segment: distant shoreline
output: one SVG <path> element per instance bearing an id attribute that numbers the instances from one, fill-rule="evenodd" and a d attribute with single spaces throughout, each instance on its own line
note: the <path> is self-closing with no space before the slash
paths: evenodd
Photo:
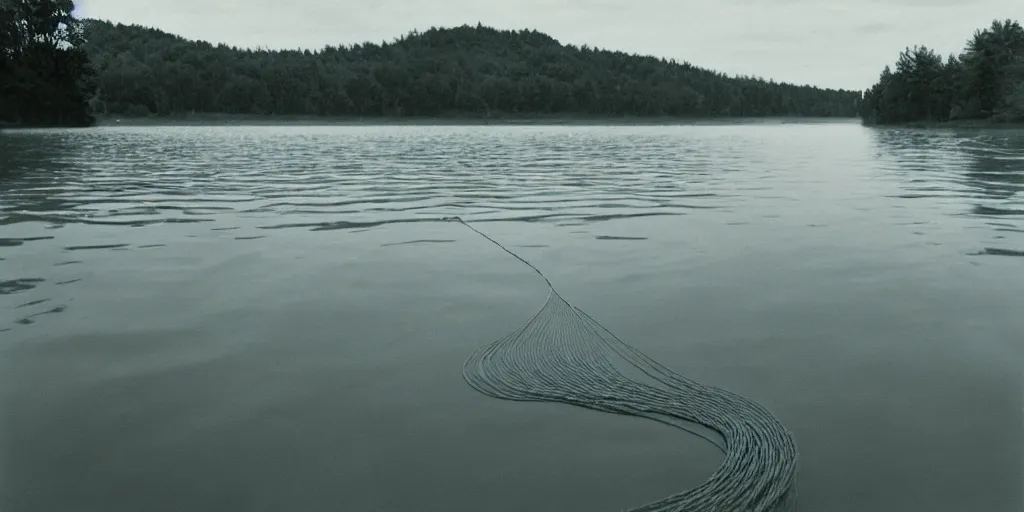
<path id="1" fill-rule="evenodd" d="M 448 125 L 535 125 L 546 126 L 569 125 L 605 125 L 612 126 L 635 125 L 642 126 L 687 125 L 770 124 L 800 124 L 847 123 L 860 122 L 854 117 L 726 117 L 695 118 L 691 117 L 644 117 L 548 115 L 506 115 L 491 117 L 460 115 L 429 117 L 351 117 L 235 114 L 188 114 L 182 115 L 135 117 L 105 115 L 97 116 L 97 126 L 154 126 L 227 125 Z"/>
<path id="2" fill-rule="evenodd" d="M 870 128 L 898 128 L 922 130 L 963 129 L 1023 130 L 1024 122 L 1006 122 L 987 119 L 957 120 L 940 122 L 924 121 L 890 124 L 863 124 L 858 117 L 802 117 L 798 116 L 780 117 L 644 117 L 549 115 L 506 115 L 491 117 L 464 115 L 454 115 L 430 117 L 394 116 L 374 116 L 370 117 L 233 114 L 186 114 L 181 115 L 136 117 L 108 115 L 97 115 L 95 127 L 124 126 L 128 127 L 163 126 L 319 126 L 337 125 L 344 126 L 579 126 L 696 126 L 808 124 L 836 124 L 857 123 Z M 17 130 L 54 127 L 22 125 L 0 122 L 0 130 Z"/>
<path id="3" fill-rule="evenodd" d="M 956 120 L 939 122 L 933 121 L 920 121 L 905 123 L 891 124 L 869 125 L 875 127 L 898 127 L 903 128 L 926 129 L 930 130 L 935 129 L 976 128 L 993 129 L 1024 129 L 1024 122 L 1018 121 L 1007 122 L 988 119 L 972 119 L 970 120 Z"/>

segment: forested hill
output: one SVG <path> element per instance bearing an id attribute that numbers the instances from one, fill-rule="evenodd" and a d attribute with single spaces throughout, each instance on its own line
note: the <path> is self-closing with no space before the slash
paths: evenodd
<path id="1" fill-rule="evenodd" d="M 411 33 L 390 43 L 329 47 L 315 52 L 248 50 L 188 40 L 153 29 L 86 19 L 86 49 L 96 71 L 99 93 L 92 106 L 97 113 L 135 115 L 193 112 L 201 113 L 355 116 L 520 115 L 643 116 L 855 116 L 859 111 L 860 93 L 822 89 L 726 75 L 684 63 L 567 45 L 537 31 L 501 31 L 478 25 Z"/>

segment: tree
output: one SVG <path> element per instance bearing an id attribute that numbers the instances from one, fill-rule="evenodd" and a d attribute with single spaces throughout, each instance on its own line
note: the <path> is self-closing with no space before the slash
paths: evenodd
<path id="1" fill-rule="evenodd" d="M 89 104 L 96 91 L 95 77 L 88 57 L 83 48 L 84 41 L 82 24 L 73 16 L 74 4 L 72 0 L 0 0 L 0 122 L 30 125 L 86 126 L 93 122 Z"/>
<path id="2" fill-rule="evenodd" d="M 1024 30 L 1019 23 L 1011 20 L 996 21 L 989 28 L 976 31 L 959 58 L 951 55 L 944 64 L 938 55 L 923 46 L 905 49 L 899 56 L 894 73 L 887 66 L 876 84 L 866 91 L 860 114 L 866 123 L 898 123 L 920 121 L 941 121 L 953 119 L 989 119 L 1003 121 L 1024 119 Z"/>

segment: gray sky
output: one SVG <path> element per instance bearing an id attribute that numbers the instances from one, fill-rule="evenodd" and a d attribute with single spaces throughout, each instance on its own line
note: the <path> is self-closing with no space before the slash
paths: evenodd
<path id="1" fill-rule="evenodd" d="M 535 28 L 565 43 L 581 44 L 688 61 L 696 65 L 733 74 L 749 74 L 785 81 L 837 88 L 864 89 L 873 83 L 884 65 L 893 63 L 902 48 L 922 43 L 944 54 L 960 51 L 976 29 L 986 27 L 995 19 L 1013 18 L 1024 21 L 1024 0 L 478 0 L 77 0 L 79 16 L 151 26 L 186 37 L 241 46 L 279 48 L 321 48 L 325 45 L 390 40 L 413 29 L 482 23 L 499 28 Z"/>

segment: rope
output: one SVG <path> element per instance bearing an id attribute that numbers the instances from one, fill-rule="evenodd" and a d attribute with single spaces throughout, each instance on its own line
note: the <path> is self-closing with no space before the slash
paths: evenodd
<path id="1" fill-rule="evenodd" d="M 691 489 L 630 509 L 630 512 L 788 512 L 795 510 L 798 455 L 793 436 L 766 408 L 749 399 L 726 390 L 700 384 L 671 371 L 624 342 L 591 317 L 567 302 L 538 268 L 457 216 L 442 219 L 462 224 L 533 269 L 549 285 L 547 302 L 529 321 L 510 334 L 473 352 L 464 365 L 463 375 L 469 386 L 486 395 L 506 400 L 559 402 L 599 411 L 652 419 L 693 433 L 717 445 L 725 454 L 722 464 L 705 482 Z M 719 434 L 721 440 L 699 431 L 697 425 Z M 622 370 L 634 370 L 635 377 L 627 376 Z"/>

